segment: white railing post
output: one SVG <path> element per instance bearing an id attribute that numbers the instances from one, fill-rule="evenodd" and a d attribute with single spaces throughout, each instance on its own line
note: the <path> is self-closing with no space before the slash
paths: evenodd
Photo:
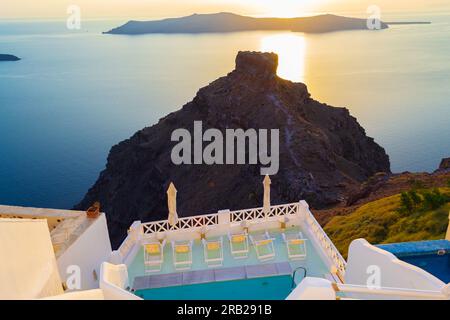
<path id="1" fill-rule="evenodd" d="M 298 202 L 306 209 L 309 210 L 309 204 L 304 200 L 302 200 Z"/>
<path id="2" fill-rule="evenodd" d="M 299 216 L 301 221 L 305 221 L 307 216 L 309 213 L 309 204 L 304 200 L 300 200 L 298 204 L 298 208 Z"/>
<path id="3" fill-rule="evenodd" d="M 226 209 L 228 210 L 219 210 L 217 216 L 218 214 L 218 224 L 221 225 L 229 225 L 231 222 L 230 210 Z"/>

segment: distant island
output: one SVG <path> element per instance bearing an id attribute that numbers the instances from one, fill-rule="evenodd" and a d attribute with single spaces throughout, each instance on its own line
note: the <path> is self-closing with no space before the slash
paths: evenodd
<path id="1" fill-rule="evenodd" d="M 407 21 L 403 22 L 386 22 L 386 24 L 391 25 L 424 25 L 431 24 L 431 22 L 427 21 Z"/>
<path id="2" fill-rule="evenodd" d="M 0 61 L 16 61 L 20 60 L 20 58 L 16 56 L 8 54 L 0 54 Z"/>
<path id="3" fill-rule="evenodd" d="M 222 12 L 213 14 L 195 14 L 188 16 L 177 18 L 170 18 L 162 20 L 148 21 L 130 21 L 125 24 L 104 33 L 107 34 L 124 34 L 131 35 L 157 33 L 162 33 L 166 34 L 175 33 L 187 33 L 191 34 L 202 33 L 220 33 L 246 31 L 283 30 L 288 30 L 297 32 L 316 33 L 322 33 L 335 31 L 352 30 L 368 30 L 366 19 L 352 18 L 328 14 L 309 17 L 285 18 L 256 18 L 229 13 Z M 381 22 L 381 29 L 388 29 L 388 24 Z"/>

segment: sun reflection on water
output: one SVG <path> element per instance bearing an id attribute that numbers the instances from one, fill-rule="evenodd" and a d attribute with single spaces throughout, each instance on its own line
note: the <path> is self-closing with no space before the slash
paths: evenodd
<path id="1" fill-rule="evenodd" d="M 261 39 L 260 50 L 266 52 L 273 52 L 277 53 L 279 58 L 278 75 L 282 78 L 296 82 L 304 82 L 305 74 L 305 66 L 306 44 L 304 36 L 291 33 L 279 34 L 266 36 Z"/>

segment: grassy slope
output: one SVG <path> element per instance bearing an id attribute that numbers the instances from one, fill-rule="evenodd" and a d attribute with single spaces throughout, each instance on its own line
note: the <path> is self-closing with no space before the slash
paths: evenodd
<path id="1" fill-rule="evenodd" d="M 406 216 L 399 213 L 397 210 L 400 206 L 400 194 L 392 196 L 365 204 L 352 213 L 346 216 L 337 216 L 331 219 L 326 225 L 324 229 L 341 253 L 346 257 L 347 253 L 348 247 L 352 240 L 359 238 L 364 238 L 373 244 L 401 242 L 408 241 L 441 239 L 445 238 L 445 233 L 447 228 L 450 206 L 450 202 L 436 210 L 430 211 L 419 211 Z M 450 188 L 439 188 L 442 193 L 450 194 Z"/>

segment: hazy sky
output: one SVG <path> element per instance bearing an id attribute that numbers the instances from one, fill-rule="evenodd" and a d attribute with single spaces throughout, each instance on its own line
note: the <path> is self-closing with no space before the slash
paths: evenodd
<path id="1" fill-rule="evenodd" d="M 369 5 L 378 5 L 383 11 L 388 12 L 396 11 L 401 12 L 426 11 L 433 11 L 437 12 L 450 11 L 450 0 L 445 0 L 0 0 L 0 18 L 66 18 L 66 10 L 69 5 L 77 5 L 81 8 L 83 17 L 88 18 L 155 18 L 186 15 L 194 13 L 206 13 L 226 11 L 249 15 L 262 16 L 299 16 L 315 12 L 341 13 L 346 12 L 364 13 Z"/>

